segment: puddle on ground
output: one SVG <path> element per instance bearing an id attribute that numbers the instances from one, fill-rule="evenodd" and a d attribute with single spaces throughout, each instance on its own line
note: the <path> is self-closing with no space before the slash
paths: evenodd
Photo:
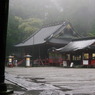
<path id="1" fill-rule="evenodd" d="M 36 83 L 46 83 L 46 81 L 44 81 L 44 78 L 31 78 L 32 81 Z"/>
<path id="2" fill-rule="evenodd" d="M 94 94 L 90 94 L 86 93 L 88 94 L 84 93 L 77 93 L 67 92 L 67 93 L 63 91 L 57 90 L 47 90 L 40 92 L 40 94 L 38 95 L 92 95 Z"/>
<path id="3" fill-rule="evenodd" d="M 39 95 L 42 90 L 30 90 L 32 91 L 27 91 L 23 94 L 21 95 Z"/>
<path id="4" fill-rule="evenodd" d="M 12 84 L 7 84 L 7 88 L 8 90 L 21 91 L 26 91 L 26 89 L 15 84 L 16 85 Z"/>
<path id="5" fill-rule="evenodd" d="M 18 76 L 16 77 L 14 78 L 22 78 Z"/>
<path id="6" fill-rule="evenodd" d="M 71 95 L 91 95 L 93 94 L 88 94 L 82 93 L 78 93 L 76 94 L 68 94 Z"/>
<path id="7" fill-rule="evenodd" d="M 53 85 L 56 87 L 60 88 L 61 91 L 71 91 L 73 89 L 65 88 L 59 86 Z"/>
<path id="8" fill-rule="evenodd" d="M 28 80 L 27 81 L 31 82 L 40 83 L 45 83 L 47 82 L 43 80 L 46 78 L 34 78 L 26 77 L 24 78 Z"/>
<path id="9" fill-rule="evenodd" d="M 95 95 L 95 94 L 91 94 L 81 93 L 71 93 L 69 92 L 69 94 L 68 93 L 66 94 L 67 90 L 68 91 L 71 91 L 72 89 L 65 88 L 61 88 L 58 90 L 44 90 L 46 91 L 42 90 L 34 90 L 28 91 L 24 88 L 20 87 L 21 86 L 11 84 L 7 84 L 7 88 L 10 90 L 14 90 L 15 91 L 14 94 L 11 95 L 15 95 Z M 37 79 L 38 79 L 38 78 L 37 77 Z M 65 92 L 65 93 L 64 94 L 64 92 Z"/>
<path id="10" fill-rule="evenodd" d="M 76 94 L 63 94 L 66 95 L 93 95 L 91 94 L 87 94 L 80 93 Z"/>
<path id="11" fill-rule="evenodd" d="M 78 93 L 76 94 L 64 94 L 67 95 L 91 95 L 93 94 L 88 94 L 82 93 Z"/>

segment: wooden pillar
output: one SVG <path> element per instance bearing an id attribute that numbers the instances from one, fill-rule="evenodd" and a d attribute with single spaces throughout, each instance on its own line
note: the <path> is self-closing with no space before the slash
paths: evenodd
<path id="1" fill-rule="evenodd" d="M 10 93 L 13 91 L 7 91 L 7 87 L 5 83 L 4 84 L 5 76 L 5 61 L 6 51 L 5 53 L 6 49 L 6 42 L 7 28 L 8 16 L 8 12 L 9 0 L 0 0 L 0 95 L 6 95 L 3 93 Z"/>

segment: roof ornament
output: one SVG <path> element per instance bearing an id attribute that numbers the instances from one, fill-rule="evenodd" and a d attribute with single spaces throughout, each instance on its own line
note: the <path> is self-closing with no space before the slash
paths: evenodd
<path id="1" fill-rule="evenodd" d="M 51 39 L 53 36 L 53 34 L 51 34 L 48 39 Z"/>
<path id="2" fill-rule="evenodd" d="M 66 22 L 63 22 L 63 25 L 66 25 Z"/>

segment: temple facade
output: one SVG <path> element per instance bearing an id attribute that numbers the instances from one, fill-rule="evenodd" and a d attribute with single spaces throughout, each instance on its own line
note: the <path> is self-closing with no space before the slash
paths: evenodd
<path id="1" fill-rule="evenodd" d="M 74 29 L 71 24 L 70 22 L 64 22 L 61 24 L 55 25 L 41 28 L 41 29 L 33 34 L 28 38 L 24 41 L 23 42 L 16 45 L 15 44 L 16 50 L 16 52 L 18 56 L 23 56 L 25 54 L 29 54 L 31 55 L 33 59 L 42 58 L 40 59 L 48 58 L 48 51 L 53 48 L 58 48 L 63 47 L 69 43 L 72 39 L 76 39 L 81 38 L 81 37 L 78 32 L 74 31 Z M 20 53 L 19 55 L 17 52 L 17 51 Z"/>
<path id="2" fill-rule="evenodd" d="M 33 34 L 32 35 L 22 42 L 16 45 L 15 46 L 16 49 L 15 52 L 16 50 L 15 55 L 19 58 L 24 58 L 22 57 L 28 54 L 32 56 L 32 60 L 34 61 L 37 60 L 35 61 L 40 60 L 42 62 L 43 60 L 43 63 L 51 65 L 58 65 L 56 66 L 61 65 L 58 63 L 62 63 L 62 59 L 60 55 L 60 53 L 56 53 L 52 52 L 54 50 L 65 46 L 70 42 L 75 39 L 80 39 L 81 37 L 81 36 L 78 32 L 77 33 L 74 29 L 71 23 L 69 22 L 63 22 L 63 23 L 55 25 L 44 27 L 42 28 L 38 31 Z M 45 61 L 48 59 L 48 62 Z"/>

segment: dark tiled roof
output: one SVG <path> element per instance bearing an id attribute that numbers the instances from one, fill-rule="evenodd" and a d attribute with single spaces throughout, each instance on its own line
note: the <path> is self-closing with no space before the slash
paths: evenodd
<path id="1" fill-rule="evenodd" d="M 31 36 L 31 38 L 22 43 L 21 43 L 17 45 L 14 46 L 18 47 L 23 46 L 28 46 L 32 45 L 41 44 L 46 42 L 45 39 L 49 36 L 51 35 L 58 29 L 63 25 L 61 23 L 60 25 L 52 26 L 44 28 L 42 28 L 39 32 L 38 31 L 35 35 Z"/>
<path id="2" fill-rule="evenodd" d="M 30 37 L 21 43 L 14 46 L 17 46 L 15 47 L 29 46 L 35 45 L 42 44 L 46 42 L 58 44 L 67 44 L 68 43 L 73 39 L 77 37 L 81 37 L 76 33 L 78 32 L 75 32 L 73 28 L 69 22 L 64 22 L 61 24 L 53 26 L 45 27 L 40 30 L 32 35 L 30 36 L 32 37 Z M 67 27 L 69 24 L 70 28 L 69 32 L 67 31 L 64 30 L 68 28 Z M 63 34 L 61 36 L 58 34 Z M 65 31 L 65 33 L 63 32 Z"/>

